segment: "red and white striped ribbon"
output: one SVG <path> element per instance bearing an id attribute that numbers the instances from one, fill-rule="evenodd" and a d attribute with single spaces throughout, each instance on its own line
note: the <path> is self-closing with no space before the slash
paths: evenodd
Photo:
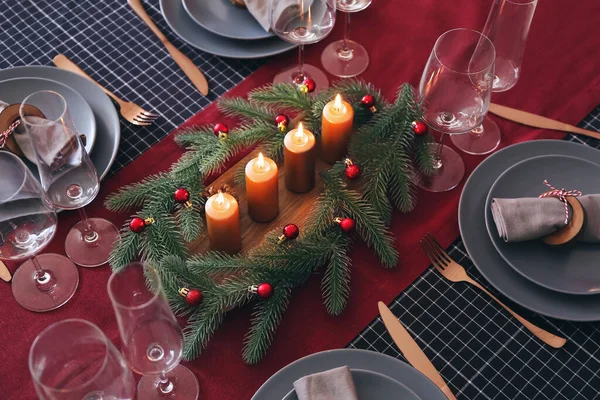
<path id="1" fill-rule="evenodd" d="M 552 190 L 539 196 L 540 198 L 551 197 L 556 197 L 564 203 L 565 207 L 565 225 L 568 224 L 569 212 L 569 207 L 567 197 L 578 197 L 582 196 L 582 192 L 578 190 L 572 190 L 566 191 L 564 188 L 560 190 L 556 188 L 549 184 L 547 180 L 545 180 L 542 182 Z"/>

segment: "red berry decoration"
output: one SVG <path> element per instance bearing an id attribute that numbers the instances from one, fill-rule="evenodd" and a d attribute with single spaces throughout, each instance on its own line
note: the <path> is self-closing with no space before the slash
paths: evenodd
<path id="1" fill-rule="evenodd" d="M 284 114 L 280 114 L 276 116 L 275 121 L 278 128 L 281 132 L 285 132 L 289 123 L 290 122 L 289 117 Z"/>
<path id="2" fill-rule="evenodd" d="M 201 304 L 203 300 L 203 293 L 199 290 L 195 289 L 181 288 L 179 291 L 180 295 L 185 298 L 186 303 L 191 306 L 197 306 Z"/>
<path id="3" fill-rule="evenodd" d="M 360 174 L 360 168 L 355 164 L 349 164 L 351 165 L 347 165 L 345 170 L 345 174 L 347 178 L 352 180 L 357 178 Z"/>
<path id="4" fill-rule="evenodd" d="M 145 220 L 139 217 L 134 217 L 130 222 L 129 227 L 132 232 L 137 233 L 141 233 L 146 228 L 146 224 Z"/>
<path id="5" fill-rule="evenodd" d="M 314 80 L 310 78 L 306 77 L 305 77 L 300 86 L 300 91 L 303 93 L 313 93 L 316 88 L 316 84 Z"/>
<path id="6" fill-rule="evenodd" d="M 213 131 L 216 136 L 220 136 L 220 134 L 228 134 L 229 132 L 228 126 L 223 123 L 218 123 L 214 126 Z"/>
<path id="7" fill-rule="evenodd" d="M 176 202 L 182 204 L 188 202 L 190 197 L 190 194 L 188 190 L 184 188 L 178 188 L 174 193 L 174 198 Z"/>
<path id="8" fill-rule="evenodd" d="M 333 221 L 339 224 L 341 229 L 345 232 L 349 232 L 353 230 L 355 226 L 355 223 L 353 219 L 347 217 L 343 218 L 337 217 Z"/>
<path id="9" fill-rule="evenodd" d="M 287 240 L 292 240 L 297 238 L 299 234 L 299 229 L 297 225 L 293 224 L 288 224 L 284 226 L 283 230 L 283 234 Z"/>
<path id="10" fill-rule="evenodd" d="M 423 135 L 427 134 L 428 130 L 427 126 L 424 122 L 420 121 L 413 121 L 411 125 L 412 125 L 412 129 L 415 135 Z"/>
<path id="11" fill-rule="evenodd" d="M 256 292 L 258 296 L 262 299 L 267 299 L 271 297 L 273 293 L 273 289 L 270 283 L 262 283 L 257 286 Z"/>

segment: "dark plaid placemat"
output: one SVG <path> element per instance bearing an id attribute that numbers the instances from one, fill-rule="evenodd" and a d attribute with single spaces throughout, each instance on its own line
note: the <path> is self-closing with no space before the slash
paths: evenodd
<path id="1" fill-rule="evenodd" d="M 124 99 L 162 115 L 150 128 L 138 128 L 121 119 L 122 138 L 116 161 L 110 172 L 114 173 L 163 138 L 172 130 L 230 89 L 265 62 L 224 59 L 196 50 L 177 38 L 162 19 L 157 0 L 144 1 L 145 7 L 153 19 L 173 44 L 190 57 L 206 74 L 211 86 L 211 94 L 205 98 L 191 84 L 156 38 L 122 0 L 0 0 L 0 68 L 24 65 L 51 65 L 53 56 L 61 52 L 74 61 L 100 83 Z M 392 303 L 392 311 L 402 320 L 447 381 L 459 399 L 600 399 L 600 324 L 576 324 L 546 319 L 515 306 L 517 311 L 533 322 L 567 337 L 570 341 L 563 349 L 555 350 L 543 345 L 507 313 L 476 289 L 465 284 L 450 284 L 430 268 Z M 402 359 L 382 323 L 377 318 L 348 346 L 379 351 Z M 454 259 L 467 267 L 469 274 L 482 283 L 486 284 L 468 258 L 462 243 L 459 239 L 449 250 Z M 580 125 L 600 131 L 600 107 Z M 599 148 L 600 142 L 581 137 L 568 138 Z"/>

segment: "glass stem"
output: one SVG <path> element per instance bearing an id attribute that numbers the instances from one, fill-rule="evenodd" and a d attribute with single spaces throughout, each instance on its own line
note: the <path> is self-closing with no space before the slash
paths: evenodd
<path id="1" fill-rule="evenodd" d="M 347 52 L 349 51 L 348 44 L 348 43 L 350 39 L 350 13 L 348 12 L 344 14 L 346 14 L 346 18 L 344 20 L 344 27 L 343 44 L 342 51 Z"/>
<path id="2" fill-rule="evenodd" d="M 36 271 L 35 278 L 37 288 L 41 291 L 46 292 L 53 290 L 56 285 L 56 280 L 51 273 L 43 269 L 39 263 L 39 262 L 35 256 L 31 258 L 32 262 Z"/>
<path id="3" fill-rule="evenodd" d="M 172 383 L 163 371 L 159 376 L 157 383 L 157 386 L 160 392 L 165 395 L 170 394 L 174 391 L 174 386 L 173 381 Z"/>
<path id="4" fill-rule="evenodd" d="M 445 133 L 441 133 L 439 144 L 438 144 L 435 156 L 434 163 L 434 169 L 438 169 L 442 168 L 443 165 L 441 157 L 444 146 L 443 143 L 444 140 L 446 135 Z"/>
<path id="5" fill-rule="evenodd" d="M 304 78 L 304 46 L 305 45 L 301 44 L 298 47 L 298 69 L 297 80 L 299 80 L 300 81 L 296 83 L 302 83 Z"/>
<path id="6" fill-rule="evenodd" d="M 83 237 L 86 243 L 95 243 L 98 239 L 98 234 L 93 229 L 90 223 L 86 213 L 83 206 L 77 210 L 83 223 L 84 228 Z"/>

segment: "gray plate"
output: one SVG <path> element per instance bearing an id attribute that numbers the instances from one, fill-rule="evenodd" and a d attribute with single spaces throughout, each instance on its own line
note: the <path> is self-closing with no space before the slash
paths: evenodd
<path id="1" fill-rule="evenodd" d="M 545 245 L 541 240 L 516 243 L 507 243 L 499 237 L 491 212 L 491 203 L 493 198 L 505 198 L 536 197 L 549 189 L 543 183 L 544 179 L 548 179 L 549 183 L 558 188 L 575 188 L 586 194 L 600 193 L 600 166 L 578 158 L 554 155 L 530 158 L 517 164 L 503 173 L 493 185 L 488 195 L 485 215 L 488 232 L 495 247 L 506 262 L 518 272 L 535 283 L 552 290 L 570 294 L 597 294 L 600 290 L 600 269 L 597 264 L 600 259 L 600 244 L 576 243 L 559 246 Z"/>
<path id="2" fill-rule="evenodd" d="M 56 92 L 62 95 L 66 100 L 67 106 L 77 132 L 86 136 L 86 152 L 91 153 L 96 137 L 96 123 L 94 115 L 90 107 L 84 98 L 78 93 L 70 87 L 59 82 L 47 79 L 30 77 L 18 78 L 8 79 L 0 82 L 0 100 L 10 104 L 14 104 L 21 103 L 26 97 L 35 92 L 44 90 L 48 90 Z M 29 147 L 30 151 L 24 151 L 26 158 L 32 163 L 36 163 L 35 154 Z"/>
<path id="3" fill-rule="evenodd" d="M 595 163 L 600 163 L 600 151 L 590 147 L 560 140 L 537 140 L 509 146 L 490 156 L 479 165 L 466 182 L 459 204 L 459 223 L 461 235 L 468 253 L 476 266 L 485 278 L 497 289 L 511 300 L 531 310 L 544 315 L 560 319 L 576 321 L 600 321 L 600 297 L 568 295 L 546 289 L 526 279 L 507 264 L 497 252 L 487 232 L 484 215 L 487 195 L 494 181 L 505 171 L 517 163 L 531 157 L 550 154 L 573 156 Z"/>
<path id="4" fill-rule="evenodd" d="M 207 30 L 217 35 L 233 39 L 248 40 L 253 40 L 269 38 L 275 35 L 270 32 L 266 32 L 263 28 L 250 13 L 247 9 L 234 6 L 230 0 L 183 0 L 183 4 L 189 16 L 198 24 Z"/>
<path id="5" fill-rule="evenodd" d="M 242 41 L 225 38 L 214 34 L 197 25 L 189 16 L 186 12 L 183 6 L 182 0 L 160 0 L 161 11 L 168 25 L 180 38 L 192 46 L 201 50 L 218 56 L 242 59 L 248 59 L 266 57 L 282 53 L 295 47 L 295 45 L 284 41 L 276 37 L 262 40 L 250 41 Z"/>
<path id="6" fill-rule="evenodd" d="M 0 81 L 20 77 L 36 77 L 54 80 L 69 86 L 83 96 L 93 111 L 97 125 L 94 149 L 90 156 L 101 178 L 105 177 L 116 156 L 120 139 L 120 131 L 119 118 L 116 110 L 110 99 L 93 83 L 87 79 L 73 73 L 53 67 L 41 66 L 24 66 L 0 70 Z"/>
<path id="7" fill-rule="evenodd" d="M 351 349 L 340 349 L 321 352 L 307 356 L 296 361 L 283 368 L 266 381 L 253 396 L 251 400 L 280 400 L 286 396 L 293 387 L 293 383 L 298 379 L 307 375 L 342 366 L 347 366 L 352 369 L 360 369 L 380 373 L 405 385 L 421 399 L 426 400 L 448 400 L 437 386 L 421 373 L 407 364 L 392 357 L 372 351 Z"/>
<path id="8" fill-rule="evenodd" d="M 382 374 L 364 370 L 356 369 L 351 370 L 351 371 L 358 399 L 379 400 L 421 400 L 418 396 L 404 385 Z M 294 389 L 283 398 L 283 400 L 299 400 Z"/>

